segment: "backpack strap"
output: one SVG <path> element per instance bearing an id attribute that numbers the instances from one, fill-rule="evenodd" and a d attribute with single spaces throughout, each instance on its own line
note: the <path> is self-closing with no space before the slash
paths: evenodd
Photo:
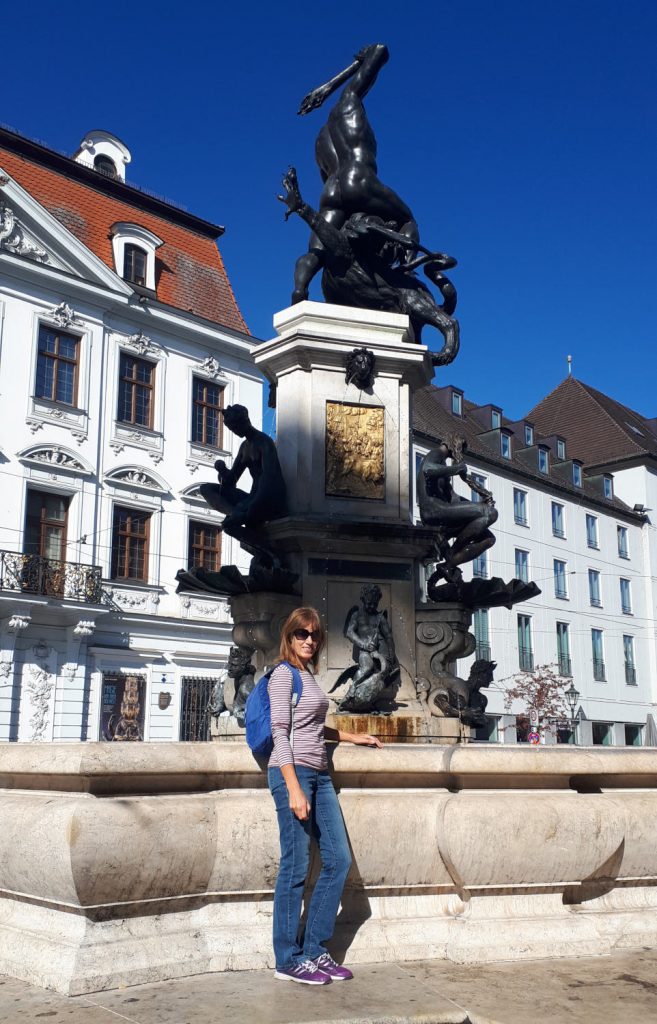
<path id="1" fill-rule="evenodd" d="M 284 665 L 291 671 L 292 677 L 291 708 L 290 746 L 294 755 L 294 728 L 295 710 L 301 698 L 303 689 L 303 682 L 299 670 L 288 662 L 284 661 L 279 663 Z"/>

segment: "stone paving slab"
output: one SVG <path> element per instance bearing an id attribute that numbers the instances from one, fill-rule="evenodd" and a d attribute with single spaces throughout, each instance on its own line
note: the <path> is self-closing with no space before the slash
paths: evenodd
<path id="1" fill-rule="evenodd" d="M 70 998 L 0 976 L 0 1024 L 178 1024 L 220 1024 L 237 1021 L 241 1024 L 543 1024 L 629 1024 L 657 1024 L 657 952 L 638 949 L 607 957 L 566 959 L 480 965 L 460 965 L 442 961 L 357 966 L 355 980 L 318 989 L 274 980 L 272 971 L 241 972 L 207 975 Z"/>

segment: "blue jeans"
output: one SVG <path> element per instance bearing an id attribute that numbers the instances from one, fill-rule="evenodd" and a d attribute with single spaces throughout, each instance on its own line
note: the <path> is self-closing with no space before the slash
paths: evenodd
<path id="1" fill-rule="evenodd" d="M 344 884 L 351 864 L 351 855 L 339 803 L 328 772 L 295 765 L 298 780 L 311 806 L 309 820 L 300 821 L 290 809 L 286 784 L 279 768 L 268 768 L 268 781 L 276 806 L 280 836 L 281 858 L 274 896 L 273 921 L 273 943 L 277 970 L 287 969 L 308 958 L 314 960 L 326 951 L 323 943 L 332 937 Z M 318 841 L 321 859 L 321 870 L 313 891 L 308 910 L 305 932 L 301 939 L 299 935 L 303 894 L 309 866 L 311 836 Z"/>

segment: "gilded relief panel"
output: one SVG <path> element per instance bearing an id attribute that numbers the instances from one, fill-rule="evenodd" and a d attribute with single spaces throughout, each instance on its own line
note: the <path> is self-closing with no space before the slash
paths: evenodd
<path id="1" fill-rule="evenodd" d="M 327 496 L 375 499 L 385 499 L 384 429 L 385 410 L 381 407 L 373 407 L 328 401 L 326 405 L 326 462 L 325 491 Z"/>

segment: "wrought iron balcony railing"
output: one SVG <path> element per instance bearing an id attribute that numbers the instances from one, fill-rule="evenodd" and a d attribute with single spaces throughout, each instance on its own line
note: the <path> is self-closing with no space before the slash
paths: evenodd
<path id="1" fill-rule="evenodd" d="M 102 600 L 102 572 L 101 567 L 50 559 L 34 554 L 26 554 L 1 550 L 0 555 L 0 590 L 57 597 L 76 600 L 92 604 L 99 604 Z"/>
<path id="2" fill-rule="evenodd" d="M 519 667 L 521 671 L 533 671 L 534 667 L 534 658 L 532 649 L 520 646 L 519 649 Z"/>
<path id="3" fill-rule="evenodd" d="M 625 665 L 625 674 L 626 684 L 631 685 L 636 685 L 636 669 L 634 665 L 626 662 Z"/>
<path id="4" fill-rule="evenodd" d="M 559 653 L 558 658 L 558 671 L 561 676 L 570 677 L 572 676 L 571 660 L 570 656 Z"/>

